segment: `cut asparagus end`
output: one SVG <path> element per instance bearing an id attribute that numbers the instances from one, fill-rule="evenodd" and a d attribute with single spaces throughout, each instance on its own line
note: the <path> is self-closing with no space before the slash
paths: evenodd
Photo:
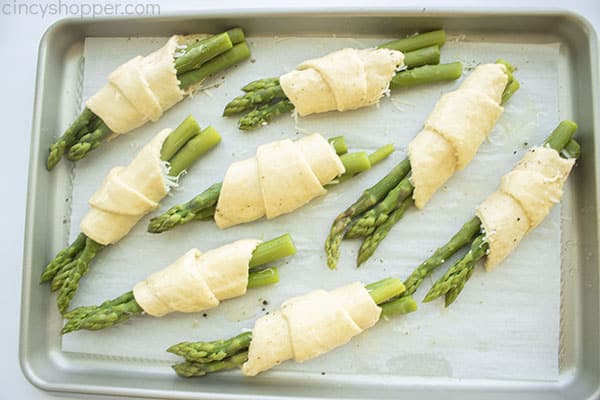
<path id="1" fill-rule="evenodd" d="M 189 169 L 200 157 L 213 148 L 221 141 L 221 136 L 211 125 L 198 134 L 190 139 L 170 160 L 170 166 L 169 175 L 174 177 L 179 175 L 183 171 Z"/>
<path id="2" fill-rule="evenodd" d="M 396 50 L 403 52 L 408 52 L 435 45 L 442 47 L 445 42 L 446 35 L 444 30 L 436 30 L 430 32 L 418 34 L 410 37 L 395 40 L 378 46 L 378 48 L 384 48 Z"/>
<path id="3" fill-rule="evenodd" d="M 440 48 L 436 45 L 423 48 L 414 51 L 408 52 L 404 54 L 404 63 L 409 69 L 426 65 L 432 65 L 439 64 L 440 60 Z"/>
<path id="4" fill-rule="evenodd" d="M 274 267 L 267 268 L 257 271 L 250 271 L 248 279 L 248 288 L 254 288 L 262 286 L 270 285 L 275 284 L 279 282 L 279 275 L 278 268 Z"/>
<path id="5" fill-rule="evenodd" d="M 201 133 L 200 127 L 195 119 L 190 114 L 178 127 L 169 134 L 162 144 L 161 153 L 161 160 L 166 161 L 170 161 L 173 156 L 193 137 Z"/>
<path id="6" fill-rule="evenodd" d="M 251 54 L 250 49 L 245 41 L 235 45 L 229 50 L 217 56 L 196 69 L 184 73 L 177 76 L 180 82 L 179 86 L 183 89 L 187 88 L 202 81 L 209 76 L 219 72 L 239 63 L 249 58 Z"/>
<path id="7" fill-rule="evenodd" d="M 580 156 L 581 152 L 581 148 L 580 144 L 576 141 L 572 139 L 571 139 L 567 145 L 564 148 L 560 154 L 564 154 L 567 158 L 571 158 L 578 159 Z"/>
<path id="8" fill-rule="evenodd" d="M 226 32 L 230 39 L 233 44 L 237 44 L 243 42 L 245 39 L 245 35 L 243 29 L 239 27 L 237 27 L 231 29 L 227 31 Z"/>
<path id="9" fill-rule="evenodd" d="M 406 296 L 381 304 L 382 312 L 380 318 L 388 319 L 398 315 L 411 313 L 417 310 L 417 304 L 414 299 L 410 296 Z"/>
<path id="10" fill-rule="evenodd" d="M 249 268 L 251 269 L 295 254 L 297 250 L 290 235 L 287 233 L 278 237 L 259 244 L 254 250 L 252 254 L 252 257 L 249 263 Z"/>
<path id="11" fill-rule="evenodd" d="M 344 136 L 337 136 L 329 139 L 328 138 L 328 142 L 333 146 L 335 150 L 337 155 L 340 156 L 347 153 L 348 149 L 345 138 Z"/>
<path id="12" fill-rule="evenodd" d="M 401 280 L 396 278 L 388 278 L 366 285 L 365 287 L 376 304 L 381 304 L 390 299 L 398 296 L 405 291 L 405 287 Z"/>
<path id="13" fill-rule="evenodd" d="M 368 156 L 366 152 L 360 151 L 362 152 L 355 152 L 343 154 L 340 159 L 346 169 L 344 175 L 348 176 L 352 176 L 367 170 L 371 168 L 371 164 Z"/>
<path id="14" fill-rule="evenodd" d="M 559 124 L 545 141 L 544 145 L 549 147 L 559 152 L 560 153 L 563 149 L 571 140 L 573 136 L 578 128 L 578 125 L 574 121 L 568 120 L 562 120 Z"/>
<path id="15" fill-rule="evenodd" d="M 450 81 L 458 79 L 462 74 L 462 64 L 459 62 L 453 62 L 453 63 L 434 65 L 427 65 L 399 72 L 392 79 L 390 83 L 390 88 L 391 90 L 403 87 L 413 86 L 417 85 L 443 81 Z"/>
<path id="16" fill-rule="evenodd" d="M 226 33 L 223 33 L 209 37 L 195 46 L 186 49 L 185 53 L 175 59 L 175 68 L 178 75 L 198 68 L 208 61 L 223 53 L 232 49 L 233 45 L 229 35 Z"/>

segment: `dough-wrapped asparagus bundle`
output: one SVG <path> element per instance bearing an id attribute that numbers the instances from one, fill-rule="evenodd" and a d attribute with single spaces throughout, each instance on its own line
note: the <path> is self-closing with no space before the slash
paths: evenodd
<path id="1" fill-rule="evenodd" d="M 60 312 L 64 313 L 76 291 L 80 280 L 88 271 L 90 263 L 98 252 L 104 247 L 117 242 L 128 233 L 141 218 L 157 207 L 160 201 L 176 183 L 178 177 L 182 171 L 189 168 L 200 157 L 219 143 L 221 138 L 218 132 L 212 127 L 201 130 L 196 121 L 190 116 L 174 130 L 168 129 L 162 130 L 146 145 L 140 151 L 127 167 L 114 167 L 106 177 L 101 187 L 90 199 L 90 209 L 80 224 L 81 232 L 72 244 L 58 253 L 54 259 L 47 265 L 41 277 L 41 282 L 52 281 L 51 289 L 59 291 L 57 302 Z"/>
<path id="2" fill-rule="evenodd" d="M 520 86 L 512 75 L 513 67 L 500 59 L 496 64 L 483 64 L 474 69 L 457 90 L 445 94 L 437 103 L 422 129 L 408 146 L 409 157 L 401 162 L 374 186 L 366 190 L 358 200 L 335 219 L 325 244 L 328 266 L 334 270 L 339 257 L 340 245 L 343 238 L 364 238 L 356 260 L 359 266 L 369 258 L 394 225 L 401 219 L 408 208 L 414 203 L 418 208 L 422 208 L 439 188 L 458 170 L 462 169 L 471 161 L 481 144 L 489 134 L 503 110 L 502 106 Z"/>
<path id="3" fill-rule="evenodd" d="M 547 139 L 543 146 L 530 149 L 514 169 L 502 178 L 499 190 L 488 197 L 477 209 L 477 215 L 463 225 L 459 231 L 443 246 L 436 250 L 434 254 L 415 269 L 405 282 L 406 288 L 405 295 L 412 295 L 426 277 L 456 253 L 465 247 L 469 249 L 466 254 L 449 268 L 445 275 L 436 282 L 425 297 L 425 301 L 430 301 L 445 294 L 445 306 L 450 305 L 456 298 L 471 275 L 477 262 L 484 257 L 486 269 L 492 269 L 517 247 L 524 235 L 540 223 L 550 211 L 553 205 L 559 202 L 563 192 L 563 186 L 575 161 L 580 155 L 580 145 L 572 138 L 578 126 L 572 121 L 562 121 Z"/>
<path id="4" fill-rule="evenodd" d="M 241 89 L 247 93 L 234 99 L 226 105 L 223 115 L 228 116 L 252 110 L 239 120 L 239 129 L 247 130 L 266 124 L 277 115 L 294 110 L 301 116 L 331 111 L 347 111 L 375 104 L 390 89 L 440 81 L 457 79 L 462 73 L 462 67 L 460 63 L 438 65 L 440 60 L 440 47 L 445 43 L 445 31 L 439 30 L 383 44 L 376 49 L 355 49 L 347 48 L 329 54 L 323 57 L 302 62 L 296 69 L 277 78 L 268 78 L 252 82 Z"/>
<path id="5" fill-rule="evenodd" d="M 197 249 L 192 249 L 168 267 L 151 275 L 143 281 L 136 284 L 132 290 L 112 300 L 107 301 L 98 306 L 90 306 L 78 307 L 64 315 L 67 320 L 62 330 L 63 334 L 82 329 L 91 330 L 103 329 L 128 320 L 130 317 L 144 313 L 157 318 L 172 312 L 199 312 L 218 306 L 220 301 L 244 295 L 249 288 L 278 283 L 279 276 L 277 268 L 264 268 L 266 264 L 294 254 L 296 250 L 289 233 L 263 243 L 257 240 L 242 240 L 202 253 Z"/>
<path id="6" fill-rule="evenodd" d="M 86 107 L 57 141 L 51 145 L 46 167 L 51 170 L 66 153 L 68 159 L 75 161 L 82 159 L 92 150 L 99 146 L 106 138 L 128 133 L 149 121 L 156 121 L 169 109 L 182 100 L 186 94 L 193 92 L 207 77 L 241 62 L 251 56 L 241 28 L 235 28 L 217 35 L 200 34 L 172 36 L 162 48 L 144 57 L 137 56 L 117 68 L 109 75 L 107 84 L 103 87 L 86 102 Z"/>
<path id="7" fill-rule="evenodd" d="M 265 216 L 270 219 L 293 211 L 314 199 L 327 193 L 325 186 L 364 171 L 387 157 L 393 150 L 392 145 L 386 145 L 368 156 L 365 152 L 349 153 L 338 155 L 336 150 L 345 151 L 346 147 L 341 144 L 342 139 L 338 137 L 330 143 L 317 133 L 302 138 L 296 141 L 282 140 L 259 146 L 255 157 L 233 163 L 226 172 L 223 183 L 215 184 L 186 203 L 172 207 L 163 214 L 152 219 L 148 228 L 150 232 L 159 233 L 194 220 L 213 218 L 219 227 L 224 228 L 253 221 Z"/>
<path id="8" fill-rule="evenodd" d="M 229 339 L 210 342 L 184 342 L 171 346 L 167 351 L 184 357 L 186 361 L 172 366 L 180 376 L 188 377 L 205 375 L 223 370 L 241 367 L 244 374 L 250 376 L 256 375 L 290 359 L 301 362 L 317 357 L 347 343 L 355 336 L 374 325 L 381 317 L 390 318 L 395 315 L 409 313 L 416 310 L 416 304 L 410 296 L 397 298 L 405 289 L 401 281 L 395 278 L 388 278 L 365 286 L 358 282 L 330 291 L 317 290 L 302 296 L 295 297 L 284 302 L 280 310 L 269 314 L 257 320 L 252 331 L 244 333 Z"/>

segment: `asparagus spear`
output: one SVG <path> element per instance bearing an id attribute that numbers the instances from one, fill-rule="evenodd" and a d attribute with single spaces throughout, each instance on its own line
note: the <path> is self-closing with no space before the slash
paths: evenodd
<path id="1" fill-rule="evenodd" d="M 176 57 L 174 65 L 177 71 L 181 89 L 186 89 L 211 75 L 219 72 L 249 58 L 250 51 L 244 40 L 244 34 L 241 28 L 235 28 L 228 31 L 197 42 L 188 46 L 182 54 Z M 66 150 L 69 160 L 76 161 L 83 158 L 102 143 L 112 133 L 103 121 L 86 107 L 57 141 L 51 145 L 47 161 L 47 169 L 51 170 L 61 160 Z"/>
<path id="2" fill-rule="evenodd" d="M 241 96 L 237 97 L 227 104 L 223 113 L 223 116 L 227 116 L 232 115 L 253 107 L 259 104 L 263 104 L 269 102 L 274 99 L 282 99 L 287 98 L 280 85 L 274 85 L 261 89 L 248 92 Z"/>
<path id="3" fill-rule="evenodd" d="M 169 347 L 167 351 L 185 358 L 184 362 L 173 365 L 173 368 L 178 375 L 186 377 L 202 376 L 206 374 L 239 367 L 247 361 L 248 351 L 252 338 L 252 332 L 245 332 L 232 338 L 207 342 L 182 342 Z M 387 278 L 365 286 L 374 301 L 382 307 L 382 313 L 380 318 L 388 319 L 396 315 L 405 314 L 415 311 L 417 306 L 411 297 L 396 299 L 404 290 L 404 286 L 400 280 L 395 278 Z"/>
<path id="4" fill-rule="evenodd" d="M 402 71 L 397 73 L 392 79 L 390 83 L 390 89 L 393 90 L 399 88 L 442 81 L 457 80 L 462 74 L 462 64 L 459 62 L 453 62 L 453 63 L 434 65 L 426 65 L 415 68 Z"/>
<path id="5" fill-rule="evenodd" d="M 242 130 L 250 130 L 263 125 L 267 125 L 271 120 L 273 118 L 283 113 L 290 112 L 294 109 L 294 105 L 286 98 L 276 100 L 273 104 L 265 104 L 245 115 L 238 122 L 238 127 Z"/>
<path id="6" fill-rule="evenodd" d="M 67 310 L 71 300 L 78 288 L 80 279 L 88 272 L 90 263 L 105 246 L 100 244 L 80 233 L 72 244 L 59 252 L 56 256 L 45 268 L 41 276 L 41 283 L 52 281 L 51 290 L 58 291 L 57 305 L 63 315 Z M 203 154 L 218 143 L 220 136 L 210 127 L 201 132 L 200 128 L 195 120 L 190 116 L 183 121 L 165 140 L 166 148 L 161 148 L 161 158 L 165 161 L 176 162 L 176 169 L 170 169 L 170 175 L 175 177 L 174 173 L 189 167 Z M 211 140 L 204 140 L 204 136 L 208 136 Z"/>
<path id="7" fill-rule="evenodd" d="M 215 183 L 206 190 L 185 203 L 173 206 L 164 213 L 151 219 L 148 228 L 148 232 L 155 233 L 160 233 L 172 229 L 176 226 L 185 224 L 193 220 L 200 220 L 208 218 L 212 216 L 220 194 L 222 183 Z M 346 176 L 353 176 L 368 169 L 372 166 L 386 158 L 393 150 L 393 146 L 387 145 L 368 156 L 362 152 L 356 153 L 347 153 L 341 156 L 342 162 L 349 173 L 344 175 L 339 179 L 342 180 Z M 335 148 L 341 151 L 347 150 L 346 146 L 341 144 L 341 139 L 338 137 L 333 139 Z M 337 147 L 334 142 L 338 143 Z"/>
<path id="8" fill-rule="evenodd" d="M 452 238 L 451 242 L 456 238 L 461 238 L 456 241 L 455 246 L 448 246 L 450 243 L 441 248 L 428 260 L 416 269 L 409 278 L 416 276 L 412 279 L 413 293 L 425 276 L 432 272 L 441 262 L 437 263 L 436 256 L 439 252 L 445 252 L 446 259 L 468 243 L 467 237 L 477 235 L 472 241 L 470 248 L 466 255 L 455 263 L 431 288 L 425 298 L 425 302 L 431 301 L 445 294 L 445 306 L 447 307 L 455 300 L 462 290 L 465 284 L 471 276 L 476 264 L 487 253 L 488 245 L 485 239 L 485 234 L 477 234 L 473 228 L 481 224 L 479 218 L 475 217 L 469 222 Z M 575 158 L 579 156 L 579 146 L 572 138 L 577 128 L 575 123 L 571 121 L 562 121 L 546 140 L 543 144 L 554 149 L 566 158 Z M 429 267 L 423 266 L 432 260 Z M 574 153 L 568 152 L 570 148 Z M 468 224 L 472 226 L 467 228 Z"/>
<path id="9" fill-rule="evenodd" d="M 272 86 L 279 86 L 279 80 L 278 76 L 273 78 L 265 78 L 261 79 L 251 82 L 244 86 L 241 90 L 245 92 L 251 92 L 271 87 Z"/>
<path id="10" fill-rule="evenodd" d="M 335 269 L 337 265 L 337 261 L 339 257 L 340 245 L 346 231 L 355 217 L 360 215 L 374 206 L 382 200 L 410 171 L 410 161 L 405 159 L 394 167 L 389 173 L 373 186 L 365 190 L 360 198 L 346 210 L 337 216 L 332 225 L 330 233 L 327 238 L 325 244 L 325 249 L 327 256 L 327 262 L 330 269 Z"/>
<path id="11" fill-rule="evenodd" d="M 77 308 L 63 315 L 67 321 L 60 333 L 64 334 L 83 329 L 88 330 L 100 330 L 125 321 L 132 317 L 143 313 L 143 309 L 136 303 L 132 290 L 114 299 L 107 301 L 97 306 L 85 306 Z M 249 265 L 250 269 L 248 287 L 255 287 L 278 283 L 278 273 L 276 268 L 257 268 L 276 260 L 290 256 L 296 253 L 296 249 L 290 235 L 285 233 L 284 235 L 258 245 L 253 252 Z"/>
<path id="12" fill-rule="evenodd" d="M 402 179 L 398 185 L 388 192 L 385 198 L 374 207 L 366 212 L 359 218 L 355 219 L 345 234 L 344 238 L 354 238 L 365 237 L 374 232 L 376 228 L 382 224 L 388 219 L 390 214 L 395 211 L 402 202 L 411 196 L 414 188 L 410 182 L 410 173 Z"/>

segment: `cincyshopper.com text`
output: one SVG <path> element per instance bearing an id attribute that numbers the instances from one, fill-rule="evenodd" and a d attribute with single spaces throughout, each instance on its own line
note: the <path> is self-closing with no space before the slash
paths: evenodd
<path id="1" fill-rule="evenodd" d="M 115 16 L 125 16 L 160 15 L 160 5 L 140 2 L 113 2 L 109 3 L 89 2 L 68 2 L 60 0 L 49 2 L 29 2 L 13 0 L 12 2 L 8 2 L 0 3 L 0 14 L 6 16 L 34 16 L 42 18 L 53 16 L 71 16 L 86 17 Z"/>

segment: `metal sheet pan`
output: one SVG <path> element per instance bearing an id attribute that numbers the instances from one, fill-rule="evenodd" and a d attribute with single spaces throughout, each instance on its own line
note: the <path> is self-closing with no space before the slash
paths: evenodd
<path id="1" fill-rule="evenodd" d="M 599 303 L 598 208 L 599 193 L 597 155 L 599 148 L 594 132 L 598 131 L 598 87 L 597 42 L 592 27 L 582 18 L 574 15 L 552 12 L 515 13 L 511 12 L 412 11 L 389 9 L 376 12 L 309 10 L 300 14 L 280 11 L 218 13 L 126 20 L 120 19 L 64 20 L 50 28 L 41 41 L 30 162 L 29 193 L 24 261 L 20 356 L 25 375 L 38 387 L 48 390 L 170 398 L 308 397 L 339 398 L 414 396 L 430 398 L 443 394 L 464 398 L 501 398 L 517 395 L 521 398 L 588 398 L 600 389 Z M 582 160 L 563 203 L 563 249 L 563 272 L 560 378 L 557 382 L 428 378 L 371 378 L 367 381 L 341 376 L 328 376 L 316 383 L 307 382 L 303 374 L 287 374 L 285 381 L 274 376 L 251 382 L 229 374 L 208 377 L 201 381 L 176 379 L 164 363 L 150 364 L 133 359 L 99 359 L 61 351 L 59 332 L 62 321 L 56 312 L 48 312 L 48 290 L 39 290 L 37 281 L 43 264 L 65 245 L 68 227 L 58 216 L 69 215 L 69 205 L 64 201 L 70 191 L 69 168 L 63 166 L 50 174 L 44 168 L 46 151 L 56 132 L 74 116 L 71 97 L 77 93 L 84 39 L 88 37 L 156 36 L 179 32 L 194 32 L 200 24 L 207 31 L 218 31 L 233 25 L 244 26 L 249 36 L 306 35 L 343 35 L 394 36 L 441 27 L 452 33 L 480 34 L 495 41 L 534 43 L 552 41 L 561 43 L 560 80 L 565 83 L 559 92 L 561 118 L 572 118 L 581 125 L 578 136 L 583 148 Z"/>

